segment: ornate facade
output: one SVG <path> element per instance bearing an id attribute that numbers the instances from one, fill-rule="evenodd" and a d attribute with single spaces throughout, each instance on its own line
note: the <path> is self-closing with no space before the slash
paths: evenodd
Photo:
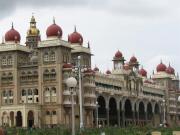
<path id="1" fill-rule="evenodd" d="M 92 127 L 96 126 L 96 121 L 103 126 L 126 126 L 130 124 L 140 125 L 151 124 L 157 127 L 163 120 L 162 116 L 164 107 L 165 107 L 166 117 L 166 121 L 171 125 L 179 123 L 180 117 L 180 103 L 178 102 L 179 92 L 179 77 L 174 74 L 174 70 L 171 66 L 167 67 L 162 63 L 157 66 L 157 73 L 153 73 L 152 78 L 147 78 L 147 73 L 145 69 L 139 69 L 139 62 L 135 56 L 132 57 L 128 63 L 124 63 L 125 59 L 120 51 L 118 51 L 113 58 L 114 67 L 112 71 L 109 70 L 105 73 L 101 73 L 96 66 L 93 71 L 91 68 L 91 56 L 92 56 L 89 44 L 86 48 L 83 44 L 83 38 L 81 34 L 77 32 L 76 28 L 68 37 L 68 42 L 62 39 L 63 30 L 53 20 L 53 24 L 48 27 L 46 32 L 47 38 L 46 40 L 41 40 L 40 36 L 40 32 L 36 26 L 36 21 L 33 15 L 30 22 L 30 27 L 27 33 L 26 41 L 26 45 L 21 45 L 20 42 L 21 37 L 18 31 L 15 30 L 13 26 L 5 35 L 5 41 L 0 44 L 0 102 L 0 125 L 5 126 L 30 127 L 34 125 L 39 127 L 46 126 L 55 126 L 59 124 L 69 126 L 71 125 L 71 96 L 65 82 L 68 77 L 75 76 L 78 81 L 78 76 L 76 71 L 77 61 L 77 57 L 81 56 L 80 62 L 83 68 L 82 75 L 83 110 L 84 122 L 85 127 Z M 79 127 L 79 102 L 78 93 L 79 87 L 76 88 L 75 103 L 75 118 L 76 126 Z M 163 104 L 164 98 L 166 102 Z"/>

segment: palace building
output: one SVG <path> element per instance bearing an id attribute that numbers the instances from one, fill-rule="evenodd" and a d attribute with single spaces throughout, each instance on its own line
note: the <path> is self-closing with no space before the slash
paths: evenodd
<path id="1" fill-rule="evenodd" d="M 178 100 L 180 95 L 179 86 L 179 76 L 175 74 L 175 69 L 171 65 L 167 66 L 162 62 L 157 66 L 156 72 L 152 74 L 151 78 L 147 78 L 147 72 L 144 68 L 139 68 L 139 60 L 133 55 L 127 63 L 122 53 L 118 50 L 112 59 L 114 65 L 112 70 L 107 70 L 106 73 L 101 73 L 97 65 L 93 70 L 91 66 L 91 57 L 92 55 L 89 43 L 85 48 L 82 35 L 75 28 L 73 33 L 68 35 L 68 41 L 62 40 L 63 31 L 61 27 L 57 25 L 55 21 L 47 28 L 46 32 L 47 38 L 42 41 L 40 32 L 36 26 L 36 21 L 33 15 L 30 22 L 30 27 L 27 32 L 26 41 L 25 45 L 21 45 L 21 35 L 13 26 L 5 35 L 5 40 L 0 45 L 0 118 L 0 125 L 12 127 L 33 127 L 31 126 L 41 127 L 63 125 L 71 127 L 71 96 L 68 88 L 66 84 L 66 79 L 74 75 L 79 81 L 76 69 L 78 56 L 81 56 L 80 62 L 82 69 L 82 91 L 83 119 L 85 127 L 94 127 L 98 124 L 102 126 L 116 126 L 123 127 L 131 124 L 143 126 L 147 124 L 154 126 L 158 126 L 165 121 L 171 126 L 180 124 L 180 103 Z M 80 116 L 79 105 L 79 88 L 77 85 L 75 99 L 75 119 L 76 127 L 79 127 Z"/>

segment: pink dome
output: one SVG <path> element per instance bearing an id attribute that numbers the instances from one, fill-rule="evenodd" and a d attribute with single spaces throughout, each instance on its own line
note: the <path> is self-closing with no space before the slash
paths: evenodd
<path id="1" fill-rule="evenodd" d="M 130 63 L 137 63 L 137 58 L 134 56 L 133 55 L 130 59 Z"/>
<path id="2" fill-rule="evenodd" d="M 174 74 L 175 72 L 174 68 L 170 66 L 170 63 L 167 69 L 166 68 L 166 73 L 170 74 Z"/>
<path id="3" fill-rule="evenodd" d="M 111 74 L 111 72 L 112 71 L 108 70 L 107 69 L 106 74 Z"/>
<path id="4" fill-rule="evenodd" d="M 12 23 L 12 28 L 8 31 L 6 32 L 5 36 L 5 40 L 6 42 L 11 41 L 20 42 L 21 38 L 20 34 L 19 33 L 19 32 L 14 29 L 13 25 Z"/>
<path id="5" fill-rule="evenodd" d="M 147 71 L 143 68 L 141 68 L 138 73 L 142 76 L 145 77 L 147 77 Z"/>
<path id="6" fill-rule="evenodd" d="M 95 66 L 95 68 L 93 70 L 96 72 L 100 71 L 99 70 L 99 68 Z"/>
<path id="7" fill-rule="evenodd" d="M 64 70 L 66 68 L 72 68 L 73 66 L 73 65 L 69 63 L 65 63 L 63 66 Z"/>
<path id="8" fill-rule="evenodd" d="M 46 33 L 47 37 L 54 37 L 52 36 L 57 37 L 62 37 L 63 32 L 62 31 L 61 27 L 56 24 L 54 19 L 54 23 L 47 28 Z"/>
<path id="9" fill-rule="evenodd" d="M 165 72 L 167 67 L 166 66 L 166 65 L 161 62 L 157 67 L 157 69 L 156 67 L 157 72 Z"/>
<path id="10" fill-rule="evenodd" d="M 118 58 L 122 58 L 123 55 L 122 54 L 119 50 L 115 53 L 115 56 L 113 57 Z"/>
<path id="11" fill-rule="evenodd" d="M 74 32 L 69 35 L 68 38 L 68 42 L 72 43 L 73 44 L 78 44 L 82 45 L 83 43 L 83 38 L 81 34 L 76 31 L 76 26 Z"/>

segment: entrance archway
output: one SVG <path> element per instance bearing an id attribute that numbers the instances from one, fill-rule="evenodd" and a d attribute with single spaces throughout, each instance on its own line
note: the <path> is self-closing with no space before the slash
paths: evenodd
<path id="1" fill-rule="evenodd" d="M 131 102 L 129 99 L 126 99 L 125 104 L 125 126 L 126 126 L 133 123 L 133 114 Z"/>
<path id="2" fill-rule="evenodd" d="M 147 120 L 151 121 L 153 116 L 152 107 L 151 103 L 149 102 L 147 105 Z"/>
<path id="3" fill-rule="evenodd" d="M 145 103 L 141 102 L 139 104 L 139 120 L 145 120 L 145 109 L 144 104 Z"/>
<path id="4" fill-rule="evenodd" d="M 16 126 L 18 127 L 22 127 L 22 115 L 21 111 L 19 111 L 17 112 L 16 121 Z"/>
<path id="5" fill-rule="evenodd" d="M 102 125 L 103 126 L 107 124 L 106 111 L 106 105 L 105 98 L 103 96 L 99 96 L 97 99 L 99 107 L 98 108 L 98 123 Z"/>
<path id="6" fill-rule="evenodd" d="M 14 112 L 12 110 L 10 113 L 10 122 L 11 120 L 10 126 L 13 127 L 14 125 Z"/>
<path id="7" fill-rule="evenodd" d="M 28 113 L 27 124 L 28 122 L 28 127 L 32 127 L 34 124 L 34 116 L 33 111 L 29 111 Z"/>
<path id="8" fill-rule="evenodd" d="M 109 103 L 109 122 L 110 126 L 118 125 L 117 111 L 117 104 L 115 98 L 110 98 Z"/>
<path id="9" fill-rule="evenodd" d="M 155 124 L 154 122 L 155 126 L 155 127 L 159 126 L 160 122 L 160 108 L 158 104 L 156 102 L 155 106 L 154 111 L 155 116 L 154 114 L 154 118 L 155 117 L 154 119 L 155 121 L 154 120 Z"/>

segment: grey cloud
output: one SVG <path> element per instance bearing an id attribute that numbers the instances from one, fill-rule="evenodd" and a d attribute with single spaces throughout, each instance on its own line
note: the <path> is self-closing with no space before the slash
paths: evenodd
<path id="1" fill-rule="evenodd" d="M 157 1 L 151 0 L 1 0 L 0 3 L 0 14 L 1 14 L 0 18 L 7 16 L 11 13 L 18 7 L 24 6 L 31 7 L 38 7 L 42 8 L 46 7 L 51 8 L 54 6 L 65 7 L 72 7 L 77 6 L 82 7 L 95 8 L 99 10 L 103 10 L 115 14 L 122 14 L 132 16 L 148 17 L 155 16 L 166 15 L 177 9 L 178 9 L 178 5 L 180 5 L 180 1 L 176 0 L 155 0 Z"/>

